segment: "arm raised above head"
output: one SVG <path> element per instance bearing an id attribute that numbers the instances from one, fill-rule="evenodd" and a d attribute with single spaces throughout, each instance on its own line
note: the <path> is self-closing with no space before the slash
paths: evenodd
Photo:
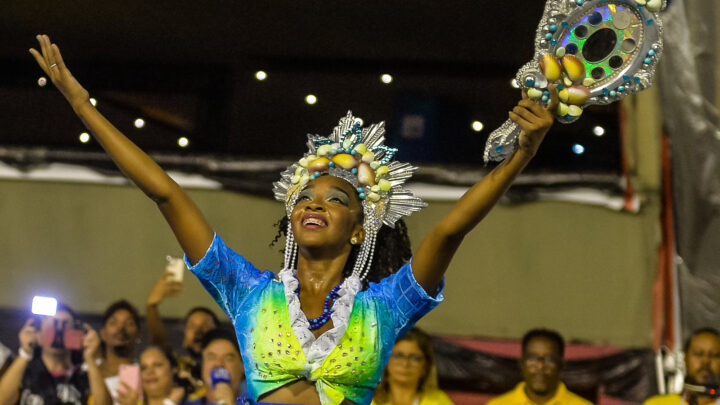
<path id="1" fill-rule="evenodd" d="M 175 181 L 174 181 L 145 153 L 124 135 L 93 107 L 89 100 L 89 94 L 74 77 L 66 66 L 57 45 L 51 43 L 47 35 L 37 35 L 41 51 L 30 49 L 31 53 L 39 65 L 70 104 L 75 112 L 121 171 L 149 197 L 156 202 L 184 251 L 193 263 L 203 257 L 213 238 L 213 231 L 196 205 Z"/>
<path id="2" fill-rule="evenodd" d="M 434 293 L 450 262 L 465 236 L 469 232 L 484 218 L 507 190 L 517 176 L 527 165 L 534 156 L 554 121 L 554 111 L 557 105 L 557 95 L 553 89 L 550 106 L 545 107 L 530 100 L 524 95 L 522 99 L 509 115 L 522 129 L 517 150 L 509 157 L 465 193 L 448 213 L 439 221 L 422 241 L 413 258 L 413 274 L 420 285 L 429 293 Z"/>

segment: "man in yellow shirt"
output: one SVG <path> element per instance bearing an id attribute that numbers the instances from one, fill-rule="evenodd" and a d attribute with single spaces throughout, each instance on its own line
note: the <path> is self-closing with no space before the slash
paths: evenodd
<path id="1" fill-rule="evenodd" d="M 712 328 L 704 328 L 694 331 L 686 341 L 684 347 L 686 372 L 685 383 L 698 388 L 689 390 L 687 385 L 684 394 L 675 394 L 657 395 L 645 401 L 643 405 L 681 405 L 685 404 L 696 405 L 720 404 L 719 393 L 717 392 L 720 381 L 720 331 Z M 714 395 L 710 394 L 711 390 L 715 390 Z M 708 391 L 708 393 L 701 392 Z"/>
<path id="2" fill-rule="evenodd" d="M 566 405 L 592 405 L 590 402 L 571 392 L 567 388 L 560 380 L 560 374 L 564 366 L 564 341 L 560 334 L 554 331 L 543 329 L 533 329 L 525 334 L 522 341 L 522 356 L 520 360 L 520 365 L 524 381 L 520 383 L 511 391 L 489 401 L 486 405 Z"/>

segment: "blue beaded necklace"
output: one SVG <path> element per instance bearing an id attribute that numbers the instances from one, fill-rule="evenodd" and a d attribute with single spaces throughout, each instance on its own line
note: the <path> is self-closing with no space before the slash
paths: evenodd
<path id="1" fill-rule="evenodd" d="M 318 329 L 324 325 L 330 320 L 331 316 L 334 311 L 332 307 L 334 303 L 339 296 L 338 292 L 342 284 L 342 281 L 332 289 L 329 293 L 325 299 L 323 313 L 319 316 L 315 318 L 308 318 L 309 326 L 309 330 L 314 330 Z M 295 290 L 295 294 L 299 297 L 300 291 L 300 286 Z"/>

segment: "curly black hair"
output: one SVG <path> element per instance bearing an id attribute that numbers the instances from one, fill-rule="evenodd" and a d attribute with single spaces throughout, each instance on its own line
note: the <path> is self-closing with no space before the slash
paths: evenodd
<path id="1" fill-rule="evenodd" d="M 408 262 L 412 255 L 411 246 L 405 222 L 401 219 L 396 222 L 394 229 L 383 224 L 376 237 L 376 246 L 371 265 L 370 270 L 364 282 L 364 288 L 367 288 L 369 282 L 379 282 L 379 281 L 395 272 Z M 273 225 L 278 229 L 277 233 L 270 245 L 272 247 L 283 238 L 285 238 L 287 232 L 289 218 L 284 216 Z M 343 270 L 343 277 L 349 277 L 352 273 L 354 264 L 360 249 L 360 245 L 354 245 Z M 284 248 L 279 251 L 284 254 Z"/>

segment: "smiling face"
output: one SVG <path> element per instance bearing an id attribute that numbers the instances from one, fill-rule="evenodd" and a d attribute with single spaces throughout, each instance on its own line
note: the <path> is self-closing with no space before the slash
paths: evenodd
<path id="1" fill-rule="evenodd" d="M 127 351 L 131 352 L 139 335 L 139 330 L 132 313 L 125 309 L 118 309 L 109 317 L 100 333 L 102 339 L 108 347 L 114 348 L 119 347 L 127 348 L 123 352 Z"/>
<path id="2" fill-rule="evenodd" d="M 336 248 L 342 250 L 351 248 L 350 242 L 353 237 L 357 238 L 359 243 L 362 239 L 362 207 L 356 192 L 350 184 L 344 180 L 331 176 L 322 176 L 310 182 L 306 188 L 299 193 L 297 201 L 290 218 L 295 239 L 300 247 L 315 248 Z"/>
<path id="3" fill-rule="evenodd" d="M 145 350 L 140 357 L 140 369 L 143 389 L 149 398 L 166 398 L 170 393 L 173 387 L 173 370 L 169 361 L 160 349 L 152 347 Z"/>

